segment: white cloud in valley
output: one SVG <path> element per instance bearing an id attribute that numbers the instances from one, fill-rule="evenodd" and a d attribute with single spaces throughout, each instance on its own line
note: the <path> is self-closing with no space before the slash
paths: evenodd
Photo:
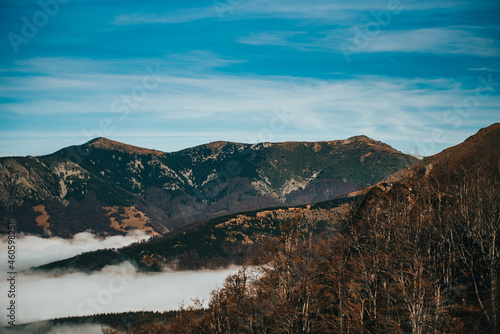
<path id="1" fill-rule="evenodd" d="M 192 299 L 199 298 L 208 302 L 211 291 L 217 287 L 221 287 L 227 276 L 238 271 L 239 267 L 232 267 L 222 270 L 208 270 L 153 273 L 139 273 L 132 264 L 126 262 L 119 265 L 105 267 L 102 271 L 89 274 L 77 272 L 60 275 L 27 273 L 18 275 L 16 283 L 17 294 L 17 322 L 25 323 L 61 317 L 76 316 L 82 316 L 103 313 L 135 311 L 162 311 L 178 309 L 181 303 L 188 305 L 192 304 Z M 9 283 L 3 280 L 0 284 L 0 293 L 6 296 Z M 6 310 L 8 300 L 4 297 L 0 303 L 0 310 Z M 6 325 L 6 311 L 2 311 L 0 324 Z"/>
<path id="2" fill-rule="evenodd" d="M 135 231 L 125 236 L 114 236 L 101 239 L 90 233 L 78 233 L 73 239 L 47 238 L 20 235 L 16 240 L 16 269 L 18 273 L 15 282 L 16 318 L 17 324 L 47 320 L 60 317 L 81 316 L 103 313 L 135 311 L 162 311 L 178 309 L 181 303 L 190 304 L 192 298 L 200 298 L 208 302 L 211 290 L 221 286 L 227 276 L 238 271 L 238 266 L 219 270 L 179 271 L 168 271 L 157 273 L 140 273 L 131 263 L 125 262 L 119 265 L 105 267 L 101 271 L 92 273 L 73 272 L 41 273 L 21 270 L 70 257 L 84 252 L 107 248 L 119 248 L 149 237 L 143 233 Z M 100 326 L 83 326 L 85 327 L 62 326 L 50 328 L 50 333 L 100 333 Z M 7 250 L 6 237 L 1 237 L 0 247 L 1 271 L 6 276 Z M 7 314 L 8 298 L 0 298 L 0 327 L 7 324 Z M 10 284 L 5 277 L 0 281 L 0 296 L 7 296 Z"/>
<path id="3" fill-rule="evenodd" d="M 19 271 L 27 270 L 33 266 L 37 266 L 64 259 L 75 256 L 81 253 L 107 248 L 120 248 L 142 240 L 148 239 L 150 237 L 142 231 L 134 230 L 129 233 L 125 236 L 112 236 L 104 238 L 97 237 L 93 234 L 86 232 L 76 234 L 72 239 L 65 239 L 57 237 L 49 238 L 43 238 L 31 235 L 19 235 L 16 239 L 16 270 Z M 0 259 L 7 259 L 7 236 L 0 236 Z M 0 271 L 4 272 L 7 271 L 7 261 L 0 261 Z"/>

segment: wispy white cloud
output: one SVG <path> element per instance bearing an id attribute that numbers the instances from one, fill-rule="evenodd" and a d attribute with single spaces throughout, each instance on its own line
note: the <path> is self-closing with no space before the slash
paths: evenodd
<path id="1" fill-rule="evenodd" d="M 375 37 L 373 42 L 360 49 L 360 53 L 385 52 L 410 52 L 431 53 L 446 54 L 469 55 L 495 57 L 500 54 L 500 48 L 496 40 L 478 36 L 472 31 L 458 29 L 444 28 L 430 28 L 404 31 L 389 31 L 381 33 L 379 37 Z"/>
<path id="2" fill-rule="evenodd" d="M 380 140 L 400 138 L 396 145 L 413 140 L 425 140 L 432 129 L 450 125 L 443 117 L 444 112 L 474 93 L 474 88 L 464 88 L 454 79 L 411 79 L 377 76 L 358 76 L 333 80 L 279 76 L 245 76 L 216 73 L 212 71 L 195 71 L 185 75 L 181 72 L 168 73 L 169 60 L 152 59 L 150 63 L 153 69 L 158 64 L 161 83 L 128 110 L 126 126 L 118 122 L 121 115 L 114 112 L 113 103 L 124 96 L 130 96 L 136 87 L 140 87 L 147 72 L 109 73 L 86 59 L 81 62 L 97 70 L 80 73 L 75 71 L 61 72 L 56 68 L 51 72 L 44 68 L 42 59 L 23 63 L 38 75 L 12 77 L 5 79 L 0 95 L 16 98 L 15 102 L 6 101 L 1 104 L 2 109 L 16 115 L 44 117 L 60 115 L 78 115 L 84 117 L 94 114 L 116 121 L 116 129 L 103 135 L 118 139 L 134 137 L 151 138 L 154 133 L 175 138 L 168 147 L 159 138 L 143 146 L 166 150 L 175 150 L 213 140 L 224 139 L 248 143 L 250 138 L 259 138 L 255 134 L 269 127 L 273 109 L 286 107 L 294 117 L 287 125 L 287 130 L 274 135 L 275 140 L 325 140 L 340 139 L 364 133 Z M 489 95 L 474 112 L 475 117 L 464 119 L 468 125 L 482 124 L 491 117 L 491 108 L 498 108 L 500 101 L 498 95 Z M 65 143 L 75 144 L 89 140 L 101 132 L 87 128 L 77 129 L 63 128 L 67 135 Z M 12 146 L 18 136 L 9 137 L 6 128 L 1 136 L 3 142 Z M 49 153 L 62 146 L 54 137 L 53 144 L 43 153 Z M 192 58 L 209 57 L 203 52 L 190 54 Z M 176 125 L 189 121 L 190 127 L 183 126 L 181 135 Z M 206 140 L 200 139 L 196 132 L 207 134 Z M 78 59 L 67 61 L 77 68 Z M 120 67 L 108 60 L 108 68 Z M 137 129 L 137 124 L 143 124 L 149 130 Z M 140 145 L 148 142 L 137 139 L 133 144 Z M 448 143 L 455 144 L 454 137 L 448 136 Z M 216 129 L 212 131 L 201 131 L 208 126 Z M 80 141 L 72 142 L 69 138 L 79 137 Z M 213 57 L 214 63 L 226 61 Z M 99 129 L 98 119 L 92 127 Z M 160 130 L 164 125 L 169 126 L 168 130 Z M 157 146 L 153 142 L 163 143 Z"/>
<path id="3" fill-rule="evenodd" d="M 483 66 L 485 67 L 481 67 L 469 68 L 470 71 L 474 71 L 489 72 L 500 72 L 500 70 L 499 68 L 491 67 Z"/>
<path id="4" fill-rule="evenodd" d="M 150 58 L 141 58 L 97 59 L 70 57 L 39 57 L 24 59 L 20 59 L 15 62 L 13 67 L 7 68 L 0 68 L 0 72 L 4 72 L 28 74 L 34 74 L 38 75 L 43 74 L 54 76 L 65 77 L 74 74 L 96 73 L 119 74 L 123 76 L 138 74 L 143 74 L 146 67 L 162 63 L 162 69 L 171 72 L 178 72 L 181 66 L 185 74 L 193 70 L 198 70 L 226 67 L 246 61 L 239 59 L 234 59 L 228 56 L 222 56 L 206 50 L 193 49 L 187 52 L 166 54 L 162 57 Z M 5 79 L 9 80 L 7 73 Z"/>
<path id="5" fill-rule="evenodd" d="M 379 11 L 386 10 L 396 5 L 400 8 L 406 10 L 424 10 L 452 8 L 456 9 L 467 5 L 467 1 L 432 1 L 426 0 L 415 3 L 410 3 L 406 1 L 371 1 L 367 0 L 351 2 L 336 0 L 313 0 L 305 2 L 301 0 L 274 1 L 262 0 L 219 0 L 213 2 L 211 6 L 177 10 L 163 13 L 141 12 L 120 15 L 114 18 L 113 25 L 166 24 L 185 23 L 206 19 L 215 19 L 222 18 L 226 20 L 266 18 L 297 20 L 316 20 L 316 22 L 340 22 L 357 18 L 361 15 L 369 15 L 370 11 Z M 218 15 L 222 13 L 222 17 Z"/>
<path id="6" fill-rule="evenodd" d="M 238 43 L 253 45 L 284 46 L 301 50 L 316 51 L 325 51 L 335 53 L 341 53 L 344 47 L 355 53 L 408 52 L 467 55 L 493 57 L 500 55 L 500 45 L 495 39 L 482 37 L 476 34 L 475 29 L 471 30 L 452 28 L 431 28 L 411 30 L 382 30 L 370 35 L 366 34 L 360 35 L 364 28 L 359 26 L 358 29 L 340 29 L 324 31 L 319 35 L 311 35 L 301 31 L 296 32 L 286 31 L 274 31 L 255 33 L 238 38 Z"/>
<path id="7" fill-rule="evenodd" d="M 291 41 L 291 37 L 292 38 L 299 35 L 305 34 L 305 32 L 295 31 L 272 31 L 268 32 L 258 33 L 253 33 L 247 36 L 243 36 L 238 38 L 237 40 L 239 43 L 253 45 L 261 45 L 284 46 L 288 46 L 303 47 L 307 45 L 303 43 L 299 43 Z"/>
<path id="8" fill-rule="evenodd" d="M 118 25 L 156 24 L 164 24 L 185 23 L 205 19 L 218 17 L 213 7 L 206 7 L 204 8 L 197 8 L 181 9 L 174 11 L 160 14 L 156 13 L 140 13 L 124 14 L 114 17 L 113 24 Z"/>
<path id="9" fill-rule="evenodd" d="M 294 18 L 312 18 L 316 19 L 326 17 L 335 18 L 335 14 L 341 12 L 366 13 L 376 10 L 381 10 L 394 9 L 396 6 L 406 10 L 425 10 L 443 8 L 458 8 L 467 5 L 467 1 L 460 1 L 438 0 L 440 1 L 425 0 L 414 3 L 407 1 L 381 1 L 363 0 L 352 2 L 347 2 L 339 0 L 313 0 L 305 2 L 301 0 L 276 1 L 260 0 L 242 1 L 238 8 L 242 8 L 242 11 L 248 11 L 254 13 L 269 13 L 293 15 Z"/>
<path id="10" fill-rule="evenodd" d="M 206 19 L 236 19 L 265 18 L 312 19 L 340 17 L 342 11 L 364 8 L 369 9 L 373 9 L 374 5 L 359 5 L 357 6 L 321 1 L 314 3 L 297 2 L 293 3 L 280 1 L 268 2 L 270 1 L 244 1 L 222 0 L 220 1 L 214 1 L 212 5 L 208 7 L 184 9 L 158 14 L 145 12 L 137 13 L 123 14 L 115 17 L 112 23 L 116 25 L 159 24 L 167 24 L 186 23 Z M 219 16 L 223 13 L 223 17 Z"/>
<path id="11" fill-rule="evenodd" d="M 336 111 L 353 112 L 364 112 L 368 109 L 373 110 L 401 109 L 402 106 L 414 104 L 439 107 L 449 105 L 466 92 L 456 87 L 456 83 L 450 80 L 403 79 L 375 76 L 365 76 L 351 79 L 329 80 L 272 76 L 260 76 L 244 77 L 228 75 L 201 74 L 196 77 L 189 77 L 167 74 L 160 65 L 162 83 L 150 93 L 137 107 L 134 112 L 156 112 L 160 116 L 167 119 L 212 117 L 220 115 L 230 117 L 238 114 L 266 112 L 271 109 L 286 105 L 313 118 L 315 113 L 328 114 Z M 10 78 L 8 84 L 3 87 L 12 95 L 22 97 L 27 94 L 32 97 L 31 101 L 4 105 L 11 112 L 21 113 L 44 114 L 48 112 L 108 112 L 111 102 L 124 93 L 130 92 L 136 85 L 140 85 L 145 74 L 139 75 L 95 73 L 65 75 L 64 79 L 57 75 L 45 75 L 16 77 Z M 55 99 L 59 95 L 71 97 L 68 102 Z M 57 92 L 53 95 L 45 93 L 50 90 Z M 34 95 L 40 91 L 45 94 Z M 88 93 L 82 94 L 88 88 Z"/>

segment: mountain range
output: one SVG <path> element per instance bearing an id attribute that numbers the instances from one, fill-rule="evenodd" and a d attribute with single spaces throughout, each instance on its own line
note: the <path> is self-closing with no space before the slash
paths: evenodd
<path id="1" fill-rule="evenodd" d="M 64 148 L 50 155 L 35 157 L 12 157 L 0 158 L 0 214 L 3 218 L 2 233 L 7 219 L 16 219 L 18 231 L 43 236 L 59 236 L 68 238 L 77 233 L 89 230 L 99 235 L 123 234 L 132 229 L 140 229 L 151 235 L 159 235 L 179 228 L 194 221 L 203 221 L 235 213 L 273 207 L 305 205 L 332 199 L 381 181 L 395 172 L 406 168 L 418 161 L 415 157 L 402 153 L 385 144 L 362 135 L 343 140 L 318 142 L 294 142 L 247 144 L 227 142 L 215 142 L 171 153 L 131 146 L 104 138 L 97 138 L 81 145 Z"/>
<path id="2" fill-rule="evenodd" d="M 244 264 L 254 257 L 256 253 L 268 240 L 278 236 L 283 232 L 282 227 L 297 219 L 301 221 L 302 233 L 306 235 L 329 234 L 332 239 L 346 231 L 346 222 L 354 220 L 363 220 L 372 212 L 379 212 L 381 218 L 390 209 L 384 206 L 387 201 L 402 203 L 408 199 L 422 195 L 412 190 L 418 184 L 438 179 L 443 181 L 439 186 L 444 195 L 447 184 L 448 175 L 462 172 L 456 168 L 465 165 L 472 166 L 479 161 L 498 162 L 500 142 L 500 124 L 495 124 L 482 130 L 462 143 L 437 154 L 418 161 L 412 166 L 394 173 L 376 184 L 331 200 L 324 201 L 313 204 L 271 208 L 236 213 L 189 224 L 173 232 L 117 250 L 103 250 L 86 253 L 39 267 L 43 270 L 62 269 L 72 269 L 90 271 L 99 270 L 108 265 L 118 264 L 123 261 L 129 261 L 137 265 L 140 270 L 151 271 L 163 270 L 166 266 L 175 269 L 188 269 L 215 268 L 232 264 Z"/>
<path id="3" fill-rule="evenodd" d="M 193 307 L 138 320 L 140 313 L 99 315 L 94 317 L 61 319 L 66 323 L 95 322 L 115 323 L 114 327 L 128 329 L 127 333 L 145 332 L 156 333 L 204 333 L 213 331 L 215 323 L 218 332 L 401 333 L 498 333 L 500 314 L 499 292 L 500 178 L 500 124 L 494 124 L 469 137 L 465 142 L 417 162 L 411 167 L 394 173 L 381 182 L 339 198 L 311 205 L 288 206 L 240 213 L 189 224 L 170 233 L 119 249 L 100 250 L 46 265 L 37 270 L 66 269 L 92 271 L 128 260 L 144 271 L 224 266 L 229 263 L 252 264 L 227 278 L 222 288 L 212 291 L 208 308 Z"/>
<path id="4" fill-rule="evenodd" d="M 237 213 L 191 223 L 163 235 L 119 249 L 104 249 L 45 265 L 34 270 L 63 269 L 52 274 L 65 273 L 64 269 L 90 271 L 129 260 L 141 271 L 155 271 L 167 269 L 193 269 L 224 266 L 231 263 L 249 265 L 227 279 L 222 287 L 212 291 L 208 307 L 195 306 L 161 314 L 127 313 L 60 319 L 63 324 L 106 323 L 129 333 L 196 333 L 217 332 L 323 333 L 327 332 L 350 333 L 497 333 L 500 326 L 500 238 L 500 183 L 500 123 L 481 130 L 462 143 L 414 163 L 411 167 L 401 170 L 370 186 L 337 198 L 313 204 L 289 205 Z"/>

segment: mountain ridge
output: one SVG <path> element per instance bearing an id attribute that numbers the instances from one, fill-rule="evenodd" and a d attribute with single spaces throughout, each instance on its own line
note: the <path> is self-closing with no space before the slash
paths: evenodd
<path id="1" fill-rule="evenodd" d="M 327 231 L 333 236 L 338 235 L 344 228 L 344 221 L 351 209 L 353 203 L 359 202 L 362 198 L 341 198 L 309 205 L 287 207 L 279 207 L 243 212 L 217 217 L 204 221 L 193 222 L 176 230 L 140 243 L 136 243 L 116 250 L 99 250 L 85 253 L 66 259 L 54 262 L 32 269 L 44 271 L 59 270 L 84 271 L 89 272 L 98 271 L 106 266 L 119 264 L 124 261 L 128 261 L 132 263 L 141 271 L 179 270 L 215 269 L 232 265 L 242 265 L 247 264 L 268 239 L 275 237 L 281 232 L 282 226 L 299 217 L 303 221 L 304 233 L 317 234 Z"/>
<path id="2" fill-rule="evenodd" d="M 125 152 L 141 154 L 148 154 L 163 155 L 166 153 L 161 151 L 153 149 L 149 149 L 123 143 L 116 141 L 103 137 L 98 137 L 89 141 L 83 145 L 95 147 L 96 148 L 112 150 L 113 149 Z"/>
<path id="3" fill-rule="evenodd" d="M 343 140 L 316 142 L 293 142 L 248 144 L 218 141 L 173 152 L 163 152 L 122 143 L 100 137 L 81 145 L 67 147 L 52 154 L 36 157 L 12 157 L 0 158 L 0 213 L 3 218 L 17 218 L 20 222 L 19 228 L 26 233 L 69 237 L 73 234 L 89 229 L 99 234 L 121 234 L 134 227 L 160 234 L 194 221 L 205 220 L 225 214 L 284 205 L 310 204 L 343 195 L 365 185 L 376 183 L 398 170 L 411 166 L 418 159 L 402 153 L 385 144 L 361 135 Z"/>

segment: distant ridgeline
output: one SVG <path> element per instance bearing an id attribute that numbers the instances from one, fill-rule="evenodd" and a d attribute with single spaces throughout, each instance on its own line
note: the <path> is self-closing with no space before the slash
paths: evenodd
<path id="1" fill-rule="evenodd" d="M 352 208 L 361 202 L 363 196 L 350 197 L 322 202 L 312 205 L 275 208 L 246 212 L 219 217 L 206 221 L 189 224 L 161 237 L 156 237 L 146 242 L 136 243 L 120 249 L 106 249 L 89 252 L 67 259 L 40 266 L 37 270 L 51 270 L 56 269 L 86 271 L 96 271 L 110 265 L 116 265 L 124 261 L 129 261 L 142 271 L 161 271 L 167 267 L 174 270 L 215 269 L 235 264 L 240 265 L 249 264 L 266 243 L 270 242 L 282 233 L 284 228 L 293 223 L 301 223 L 297 227 L 305 237 L 322 233 L 327 233 L 333 237 L 338 236 L 344 228 L 344 223 Z"/>
<path id="2" fill-rule="evenodd" d="M 151 235 L 157 235 L 174 230 L 193 221 L 201 221 L 234 213 L 271 207 L 310 204 L 335 198 L 380 181 L 397 171 L 411 166 L 418 159 L 397 151 L 387 145 L 360 135 L 345 140 L 325 142 L 300 142 L 245 144 L 225 142 L 216 142 L 172 153 L 168 153 L 131 146 L 100 137 L 82 145 L 65 148 L 53 154 L 37 157 L 9 157 L 0 159 L 0 214 L 5 225 L 6 219 L 16 219 L 18 231 L 39 235 L 69 237 L 77 233 L 89 230 L 101 235 L 123 234 L 132 229 L 140 229 Z M 5 226 L 1 225 L 0 233 L 5 233 Z"/>

